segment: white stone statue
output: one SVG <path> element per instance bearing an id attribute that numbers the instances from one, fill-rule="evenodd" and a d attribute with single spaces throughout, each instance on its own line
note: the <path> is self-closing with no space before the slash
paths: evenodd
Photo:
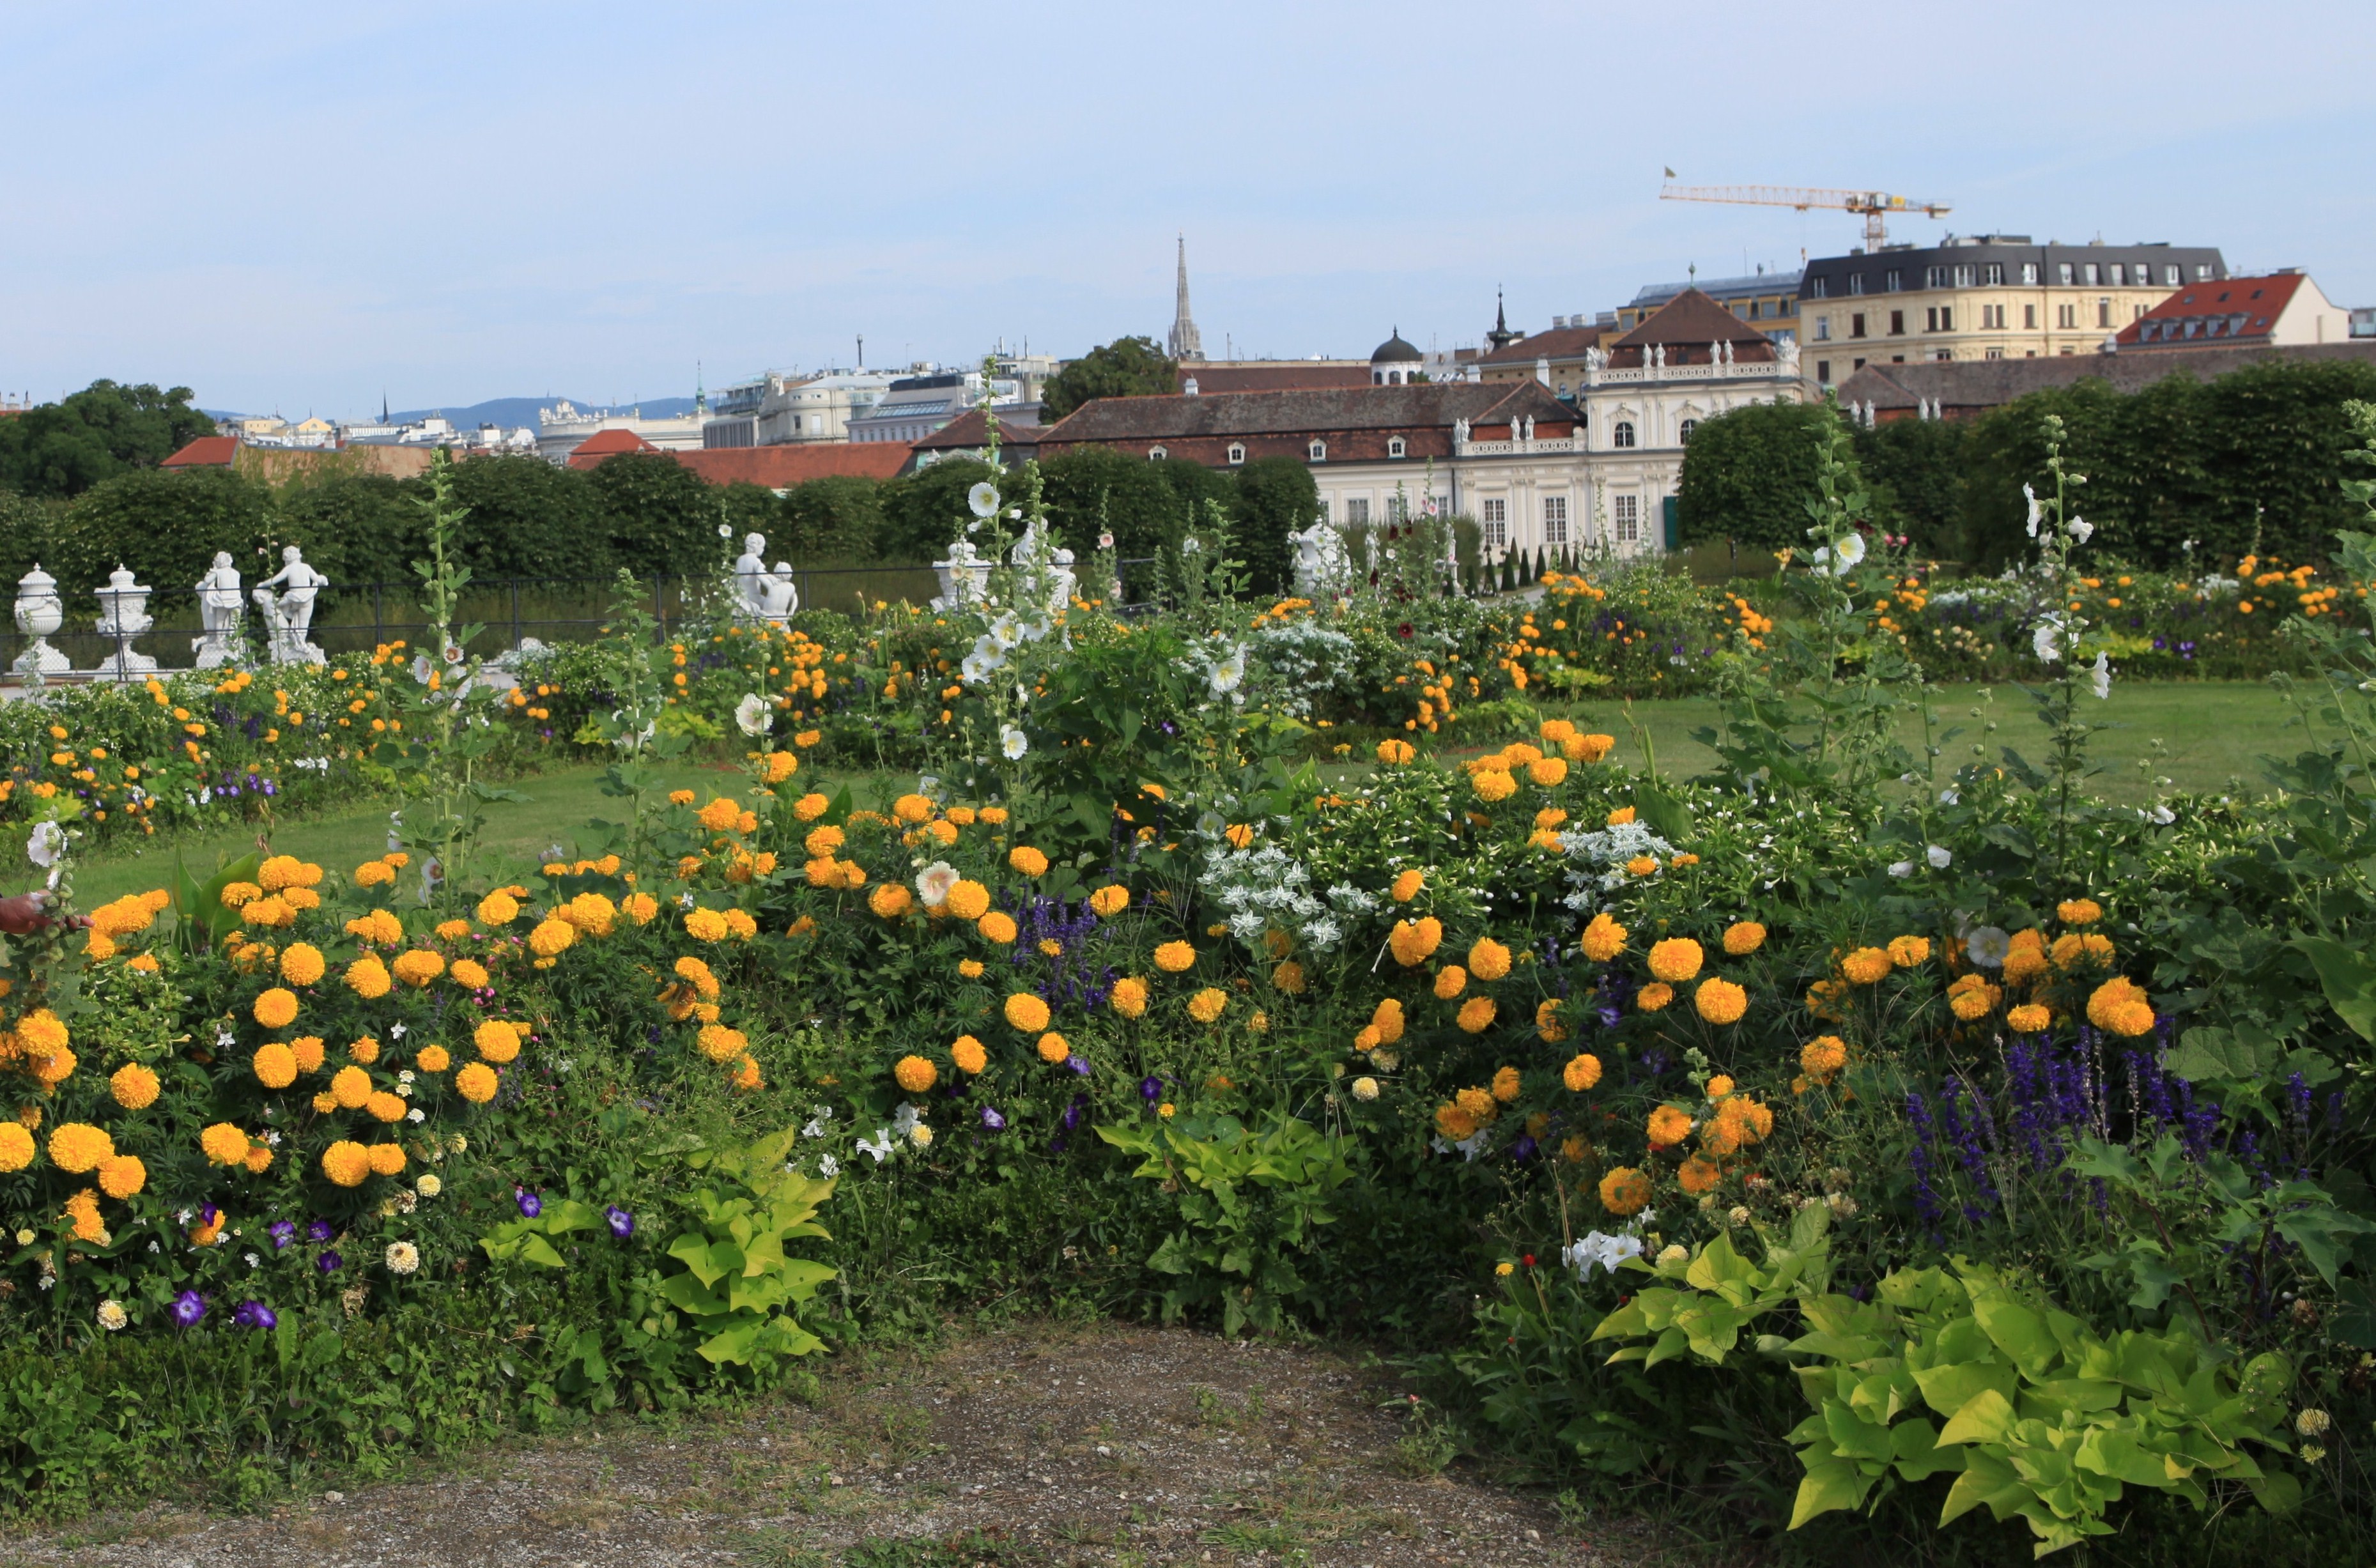
<path id="1" fill-rule="evenodd" d="M 18 631 L 33 639 L 11 667 L 18 674 L 47 676 L 65 673 L 72 668 L 68 658 L 49 645 L 45 638 L 62 629 L 65 611 L 53 577 L 42 571 L 38 563 L 20 580 L 14 613 Z"/>
<path id="2" fill-rule="evenodd" d="M 101 678 L 124 681 L 153 672 L 159 668 L 154 659 L 133 650 L 132 640 L 153 626 L 153 619 L 144 610 L 151 588 L 137 583 L 133 573 L 120 564 L 110 576 L 109 585 L 96 594 L 101 611 L 95 626 L 100 636 L 114 639 L 117 649 L 93 671 Z"/>
<path id="3" fill-rule="evenodd" d="M 1523 423 L 1523 434 L 1522 438 L 1525 442 L 1531 443 L 1534 439 L 1535 418 L 1530 415 L 1525 417 Z"/>
<path id="4" fill-rule="evenodd" d="M 770 620 L 768 608 L 770 588 L 768 568 L 765 557 L 767 540 L 764 535 L 754 532 L 745 536 L 743 553 L 732 564 L 733 586 L 739 608 L 747 615 Z"/>
<path id="5" fill-rule="evenodd" d="M 238 634 L 244 608 L 241 576 L 228 552 L 217 552 L 208 571 L 196 586 L 204 635 L 191 643 L 198 669 L 212 669 L 239 660 L 243 651 Z"/>
<path id="6" fill-rule="evenodd" d="M 1795 339 L 1779 344 L 1777 351 L 1785 376 L 1796 376 L 1800 356 L 1800 348 Z"/>
<path id="7" fill-rule="evenodd" d="M 306 663 L 318 665 L 327 662 L 322 650 L 306 640 L 318 590 L 329 585 L 329 579 L 303 561 L 300 549 L 292 544 L 282 551 L 283 569 L 251 590 L 253 599 L 262 611 L 269 638 L 269 658 L 273 663 Z M 277 596 L 271 591 L 277 587 L 284 590 Z"/>
<path id="8" fill-rule="evenodd" d="M 1050 568 L 1051 585 L 1048 605 L 1051 614 L 1070 609 L 1077 582 L 1074 552 L 1066 548 L 1058 548 L 1051 556 Z"/>
<path id="9" fill-rule="evenodd" d="M 1463 417 L 1455 421 L 1453 438 L 1455 445 L 1464 445 L 1470 439 L 1470 422 Z"/>
<path id="10" fill-rule="evenodd" d="M 753 586 L 758 600 L 754 612 L 781 628 L 797 612 L 799 598 L 792 567 L 789 563 L 778 562 L 771 575 L 759 576 Z"/>

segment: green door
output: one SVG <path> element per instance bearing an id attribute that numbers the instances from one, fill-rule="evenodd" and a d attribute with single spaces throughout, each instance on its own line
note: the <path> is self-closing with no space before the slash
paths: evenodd
<path id="1" fill-rule="evenodd" d="M 1662 506 L 1664 535 L 1664 546 L 1667 551 L 1671 552 L 1680 549 L 1678 503 L 1677 497 L 1670 495 L 1663 498 Z"/>

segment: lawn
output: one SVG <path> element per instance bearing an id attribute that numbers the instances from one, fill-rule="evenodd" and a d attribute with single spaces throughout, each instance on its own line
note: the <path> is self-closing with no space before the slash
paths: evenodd
<path id="1" fill-rule="evenodd" d="M 2090 718 L 2109 727 L 2096 739 L 2097 788 L 2115 800 L 2138 801 L 2155 794 L 2150 779 L 2168 777 L 2181 790 L 2263 790 L 2258 757 L 2299 750 L 2303 738 L 2288 707 L 2263 684 L 2117 683 L 2109 700 L 2089 706 Z M 542 861 L 549 845 L 595 842 L 590 821 L 620 819 L 624 803 L 602 795 L 603 766 L 584 763 L 543 773 L 514 786 L 529 799 L 490 806 L 487 848 L 529 866 Z M 86 906 L 163 884 L 177 845 L 191 868 L 208 870 L 255 847 L 260 823 L 245 828 L 103 851 L 85 862 L 77 874 L 77 893 Z M 2036 762 L 2043 761 L 2045 734 L 2025 694 L 2001 686 L 1988 702 L 1977 687 L 1942 687 L 1935 707 L 1943 728 L 1961 725 L 1966 732 L 1948 745 L 1942 770 L 1966 761 L 1973 739 L 2013 747 Z M 385 850 L 388 805 L 374 803 L 274 826 L 273 849 L 343 870 Z M 1686 778 L 1709 766 L 1715 755 L 1690 736 L 1718 720 L 1715 698 L 1635 702 L 1631 715 L 1654 749 L 1661 771 Z M 1620 759 L 1638 764 L 1641 751 L 1622 704 L 1586 702 L 1570 711 L 1577 724 L 1618 736 Z M 722 765 L 688 765 L 682 782 L 707 792 L 731 792 L 742 775 Z M 867 795 L 886 796 L 894 780 L 867 775 L 835 775 Z M 1989 717 L 2000 725 L 1992 738 L 1978 732 Z M 1906 739 L 1919 749 L 1919 726 L 1908 725 Z"/>

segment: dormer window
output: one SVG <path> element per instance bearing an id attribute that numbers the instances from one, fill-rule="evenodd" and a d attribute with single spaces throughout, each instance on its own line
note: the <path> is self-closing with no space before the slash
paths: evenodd
<path id="1" fill-rule="evenodd" d="M 1405 438 L 1399 436 L 1390 437 L 1387 443 L 1387 455 L 1389 458 L 1397 459 L 1405 457 L 1407 449 Z"/>
<path id="2" fill-rule="evenodd" d="M 1326 445 L 1325 441 L 1315 438 L 1309 443 L 1308 451 L 1308 459 L 1314 463 L 1325 461 L 1326 457 Z"/>
<path id="3" fill-rule="evenodd" d="M 1147 455 L 1149 461 L 1158 461 L 1168 457 L 1168 451 L 1164 446 L 1155 445 L 1148 449 Z"/>
<path id="4" fill-rule="evenodd" d="M 1246 449 L 1242 444 L 1233 443 L 1227 448 L 1227 460 L 1232 466 L 1243 464 L 1246 457 Z"/>

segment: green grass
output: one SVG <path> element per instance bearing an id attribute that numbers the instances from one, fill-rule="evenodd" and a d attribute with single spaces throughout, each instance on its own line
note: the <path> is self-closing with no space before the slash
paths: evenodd
<path id="1" fill-rule="evenodd" d="M 2156 794 L 2151 779 L 2166 777 L 2183 791 L 2265 791 L 2260 758 L 2269 754 L 2290 757 L 2307 740 L 2286 702 L 2263 683 L 2116 683 L 2109 700 L 2085 702 L 2085 718 L 2109 728 L 2091 739 L 2090 757 L 2102 770 L 2090 786 L 2113 801 L 2136 802 Z M 1943 774 L 1972 759 L 1971 743 L 1982 742 L 1991 762 L 2009 745 L 2037 766 L 2045 761 L 2047 735 L 2026 694 L 2013 686 L 1940 688 L 1932 707 L 1942 730 L 1962 727 L 1939 761 Z M 1717 725 L 1717 704 L 1713 696 L 1634 703 L 1632 715 L 1647 737 L 1662 774 L 1686 778 L 1710 767 L 1716 756 L 1691 737 L 1693 731 Z M 1617 759 L 1637 766 L 1645 759 L 1621 703 L 1586 700 L 1569 711 L 1575 723 L 1618 737 Z M 1909 719 L 1901 732 L 1909 748 L 1919 753 L 1922 739 L 1919 720 Z M 1999 726 L 1992 734 L 1979 728 L 1990 719 Z M 1993 691 L 1993 702 L 1982 702 L 1981 691 Z M 1987 709 L 1982 719 L 1970 717 L 1974 708 Z"/>
<path id="2" fill-rule="evenodd" d="M 554 769 L 511 784 L 527 800 L 490 803 L 482 846 L 488 852 L 532 865 L 543 861 L 548 846 L 594 842 L 589 820 L 624 821 L 627 803 L 601 793 L 605 766 L 580 764 Z M 77 873 L 77 899 L 87 908 L 131 893 L 166 885 L 177 849 L 192 871 L 204 873 L 255 849 L 266 825 L 253 821 L 241 828 L 111 847 L 83 861 Z M 391 802 L 371 802 L 275 825 L 269 835 L 272 849 L 341 872 L 386 851 Z M 735 793 L 745 777 L 737 766 L 687 763 L 670 782 L 709 793 Z M 868 775 L 832 775 L 832 783 L 853 783 L 863 793 L 881 785 Z M 798 777 L 806 787 L 826 787 L 805 768 Z"/>

